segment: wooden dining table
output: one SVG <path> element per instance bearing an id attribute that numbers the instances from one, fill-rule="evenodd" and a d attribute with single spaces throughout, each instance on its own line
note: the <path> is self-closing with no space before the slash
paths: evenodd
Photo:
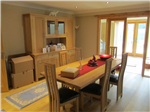
<path id="1" fill-rule="evenodd" d="M 103 78 L 105 71 L 105 64 L 102 65 L 98 67 L 97 68 L 90 71 L 86 73 L 79 77 L 73 79 L 65 77 L 60 76 L 61 71 L 66 68 L 69 67 L 78 67 L 80 66 L 80 62 L 78 61 L 62 66 L 56 68 L 56 79 L 64 84 L 66 84 L 72 87 L 74 87 L 77 92 L 78 92 L 83 88 L 90 84 L 91 83 L 92 83 L 98 79 Z M 111 68 L 112 70 L 116 68 L 117 66 L 121 64 L 121 59 L 113 59 L 112 64 L 112 68 Z M 83 65 L 87 64 L 90 59 L 92 59 L 92 57 L 91 57 L 89 58 L 88 58 L 81 60 L 81 64 Z M 41 72 L 41 75 L 45 75 L 45 73 L 43 72 Z M 99 56 L 95 56 L 97 60 L 98 58 L 99 60 Z"/>

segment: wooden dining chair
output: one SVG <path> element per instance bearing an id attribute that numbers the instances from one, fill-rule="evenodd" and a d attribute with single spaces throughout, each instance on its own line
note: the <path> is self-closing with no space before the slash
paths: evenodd
<path id="1" fill-rule="evenodd" d="M 67 51 L 60 52 L 60 56 L 59 54 L 60 60 L 60 66 L 62 66 L 68 64 L 68 62 Z M 62 83 L 62 87 L 70 88 L 74 89 L 74 87 L 72 87 L 69 85 Z"/>
<path id="2" fill-rule="evenodd" d="M 127 61 L 128 53 L 124 53 L 122 56 L 121 67 L 119 74 L 119 76 L 112 74 L 110 76 L 109 84 L 116 85 L 117 87 L 117 101 L 120 96 L 122 97 L 123 93 L 123 79 L 126 66 Z"/>
<path id="3" fill-rule="evenodd" d="M 109 51 L 111 56 L 112 54 L 112 57 L 117 58 L 117 47 L 115 46 L 109 46 Z"/>
<path id="4" fill-rule="evenodd" d="M 64 51 L 59 53 L 60 61 L 60 66 L 62 66 L 68 64 L 67 51 Z"/>
<path id="5" fill-rule="evenodd" d="M 84 97 L 85 95 L 97 98 L 101 100 L 100 104 L 101 112 L 104 112 L 107 108 L 107 96 L 108 84 L 110 76 L 111 69 L 112 63 L 112 58 L 110 58 L 106 60 L 105 70 L 105 74 L 104 75 L 103 80 L 101 80 L 101 85 L 99 84 L 93 83 L 89 85 L 82 89 L 80 93 L 82 94 L 80 94 L 81 96 L 81 108 L 83 111 L 84 105 Z"/>
<path id="6" fill-rule="evenodd" d="M 109 54 L 112 55 L 113 58 L 117 58 L 117 47 L 115 46 L 109 46 Z M 110 72 L 113 74 L 115 74 L 116 70 L 120 70 L 118 68 L 119 68 L 121 67 L 119 66 L 118 65 L 117 69 L 115 69 Z"/>
<path id="7" fill-rule="evenodd" d="M 80 48 L 75 48 L 76 52 L 76 61 L 82 60 L 83 56 L 82 58 L 82 49 Z"/>
<path id="8" fill-rule="evenodd" d="M 67 103 L 76 102 L 75 105 L 76 105 L 76 109 L 75 112 L 79 112 L 79 93 L 76 92 L 67 88 L 63 87 L 58 90 L 57 86 L 56 75 L 55 65 L 53 64 L 45 63 L 45 74 L 47 85 L 49 96 L 49 100 L 50 112 L 60 112 L 60 107 L 66 105 Z M 64 107 L 63 109 L 65 109 Z"/>

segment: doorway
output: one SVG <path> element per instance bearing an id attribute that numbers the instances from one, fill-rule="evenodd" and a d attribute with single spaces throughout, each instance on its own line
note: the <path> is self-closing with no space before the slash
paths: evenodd
<path id="1" fill-rule="evenodd" d="M 121 58 L 122 56 L 123 51 L 124 53 L 124 47 L 125 45 L 124 40 L 125 42 L 126 26 L 126 22 L 127 22 L 126 18 L 122 18 L 118 19 L 100 19 L 98 25 L 99 23 L 98 29 L 99 27 L 98 40 L 98 50 L 97 48 L 98 54 L 110 54 L 109 48 L 110 46 L 114 46 L 117 47 L 117 58 Z"/>
<path id="2" fill-rule="evenodd" d="M 138 64 L 142 66 L 142 71 L 140 70 L 142 72 L 142 76 L 148 76 L 150 77 L 149 73 L 150 74 L 149 70 L 148 72 L 144 71 L 147 69 L 150 69 L 150 52 L 149 48 L 150 43 L 149 39 L 150 35 L 150 27 L 149 29 L 150 24 L 150 20 L 149 11 L 147 14 L 146 11 L 144 15 L 144 13 L 138 13 L 138 15 L 134 13 L 130 14 L 122 14 L 118 15 L 118 14 L 104 16 L 98 16 L 98 23 L 97 48 L 97 54 L 102 54 L 104 53 L 108 54 L 109 52 L 109 45 L 115 46 L 114 38 L 111 37 L 112 33 L 116 32 L 114 31 L 111 32 L 112 28 L 111 21 L 117 22 L 118 21 L 122 21 L 124 22 L 123 31 L 123 39 L 121 43 L 122 43 L 122 53 L 128 52 L 128 55 L 134 58 L 138 58 L 142 59 L 142 64 Z M 130 60 L 131 64 L 127 64 L 130 66 L 133 66 L 138 65 L 134 63 L 132 59 Z M 104 20 L 106 21 L 102 23 L 102 20 Z M 120 58 L 118 55 L 117 58 Z M 113 45 L 112 44 L 111 42 L 113 42 Z M 115 28 L 112 29 L 115 30 Z M 103 40 L 101 39 L 104 38 Z M 143 17 L 144 16 L 146 17 Z"/>
<path id="3" fill-rule="evenodd" d="M 117 47 L 117 58 L 121 58 L 122 57 L 123 47 L 123 42 L 124 28 L 124 20 L 111 20 L 111 24 L 110 35 L 110 41 L 109 46 L 113 46 Z"/>
<path id="4" fill-rule="evenodd" d="M 140 21 L 141 20 L 134 22 L 128 22 L 127 25 L 127 33 L 125 47 L 126 45 L 125 49 L 126 53 L 127 51 L 129 56 L 143 57 L 144 43 L 145 36 L 146 26 L 146 20 L 144 21 L 142 20 Z"/>

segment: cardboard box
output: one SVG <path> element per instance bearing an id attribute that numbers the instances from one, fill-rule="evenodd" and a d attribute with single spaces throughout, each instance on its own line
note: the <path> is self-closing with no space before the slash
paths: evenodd
<path id="1" fill-rule="evenodd" d="M 75 68 L 67 67 L 67 68 L 61 71 L 61 76 L 71 78 L 75 78 L 79 73 L 79 69 Z"/>
<path id="2" fill-rule="evenodd" d="M 12 84 L 13 88 L 18 88 L 29 84 L 34 82 L 33 70 L 28 70 L 30 71 L 20 72 L 22 73 L 11 74 L 11 76 Z"/>
<path id="3" fill-rule="evenodd" d="M 16 73 L 14 74 L 18 73 L 23 72 L 25 71 L 34 69 L 33 58 L 32 57 L 28 55 L 29 56 L 25 56 L 14 58 L 12 58 L 12 73 Z"/>

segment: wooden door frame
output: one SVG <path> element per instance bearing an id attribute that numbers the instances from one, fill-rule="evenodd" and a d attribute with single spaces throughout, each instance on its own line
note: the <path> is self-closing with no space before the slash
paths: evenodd
<path id="1" fill-rule="evenodd" d="M 134 24 L 133 47 L 132 48 L 133 48 L 133 50 L 132 53 L 128 53 L 129 56 L 135 56 L 135 57 L 143 57 L 143 54 L 138 54 L 138 53 L 136 53 L 136 48 L 137 48 L 137 42 L 134 41 L 135 38 L 137 40 L 138 37 L 138 26 L 140 23 L 145 23 L 146 24 L 146 21 L 144 21 L 142 20 L 142 21 L 139 20 L 139 21 L 136 21 L 134 22 L 132 21 L 132 22 L 131 21 L 127 22 L 127 31 L 128 31 L 128 24 Z M 125 52 L 126 52 L 126 46 L 127 46 L 127 43 L 125 43 Z M 126 34 L 126 40 L 127 40 L 127 34 Z M 145 28 L 145 31 L 146 31 L 146 28 Z M 128 32 L 127 32 L 128 33 Z M 126 41 L 127 42 L 127 41 Z"/>
<path id="2" fill-rule="evenodd" d="M 125 27 L 124 30 L 127 31 L 125 30 L 127 27 L 127 18 L 130 17 L 148 17 L 147 20 L 146 30 L 145 37 L 144 46 L 143 57 L 142 72 L 142 76 L 144 76 L 145 62 L 146 57 L 147 45 L 149 43 L 147 43 L 149 32 L 150 34 L 149 29 L 149 25 L 150 11 L 143 11 L 139 12 L 134 12 L 128 13 L 114 14 L 99 15 L 95 15 L 96 18 L 97 16 L 98 20 L 104 19 L 108 19 L 112 18 L 110 19 L 115 18 L 126 18 L 126 25 L 123 26 Z M 97 39 L 99 38 L 98 35 L 100 34 L 99 29 L 99 23 L 98 25 L 98 32 Z M 100 48 L 100 44 L 99 39 L 97 43 L 98 48 Z M 123 42 L 124 40 L 126 43 L 126 39 L 124 38 Z M 125 43 L 124 43 L 123 47 L 124 45 L 124 49 L 125 48 Z M 99 51 L 97 50 L 98 51 L 97 54 L 99 54 Z M 123 51 L 124 53 L 125 51 L 125 49 Z M 126 33 L 123 34 L 126 35 Z"/>
<path id="3" fill-rule="evenodd" d="M 123 38 L 122 53 L 126 52 L 125 51 L 125 45 L 126 37 L 125 39 L 126 33 L 126 29 L 127 23 L 126 25 L 127 21 L 127 18 L 118 18 L 108 19 L 107 17 L 106 21 L 107 19 L 106 26 L 106 48 L 105 53 L 108 54 L 109 52 L 110 37 L 111 23 L 111 21 L 116 21 L 116 20 L 120 21 L 124 21 L 124 25 Z M 97 18 L 97 24 L 98 22 L 97 29 L 97 55 L 101 52 L 99 51 L 100 49 L 100 22 L 101 18 Z"/>
<path id="4" fill-rule="evenodd" d="M 136 34 L 137 32 L 135 39 L 136 37 L 136 41 L 137 41 L 138 37 L 138 32 L 139 24 L 141 23 L 145 23 L 146 25 L 146 22 L 139 22 L 135 23 L 137 24 L 136 28 L 137 26 Z M 137 42 L 136 42 L 135 47 L 134 51 L 135 49 L 135 56 L 138 57 L 143 57 L 143 54 L 140 54 L 136 53 L 137 47 Z M 145 28 L 145 34 L 146 36 L 146 26 Z M 144 38 L 145 41 L 145 36 Z M 144 48 L 144 47 L 143 46 L 143 48 Z"/>
<path id="5" fill-rule="evenodd" d="M 101 21 L 100 20 L 102 19 L 97 18 L 97 55 L 101 54 L 100 53 L 100 33 Z"/>
<path id="6" fill-rule="evenodd" d="M 5 92 L 9 91 L 8 84 L 7 74 L 6 70 L 5 55 L 3 44 L 2 33 L 2 16 L 0 16 L 0 94 L 1 92 Z M 2 15 L 2 4 L 0 4 L 1 8 L 0 11 L 0 15 Z"/>
<path id="7" fill-rule="evenodd" d="M 1 37 L 1 92 L 8 92 L 9 91 L 8 82 L 7 73 L 6 68 L 5 57 L 4 53 L 5 55 L 4 51 L 2 39 L 2 34 Z"/>
<path id="8" fill-rule="evenodd" d="M 134 24 L 134 31 L 133 40 L 135 36 L 135 25 L 137 25 L 133 22 L 127 22 L 127 26 L 126 37 L 125 47 L 125 51 L 126 53 L 127 40 L 127 35 L 128 31 L 127 33 L 128 29 L 128 24 Z M 128 56 L 132 56 L 134 54 L 132 50 L 132 53 L 128 53 Z M 134 44 L 133 42 L 133 46 L 132 47 L 134 51 Z M 132 41 L 134 42 L 134 40 Z"/>
<path id="9" fill-rule="evenodd" d="M 125 53 L 125 48 L 126 38 L 126 34 L 127 22 L 127 18 L 118 18 L 120 19 L 116 18 L 112 18 L 114 19 L 109 19 L 108 23 L 109 21 L 108 25 L 110 25 L 106 28 L 108 28 L 108 33 L 107 38 L 108 42 L 107 40 L 108 43 L 106 44 L 107 48 L 106 46 L 107 52 L 105 53 L 109 53 L 109 50 L 110 38 L 111 25 L 111 21 L 117 21 L 115 20 L 120 21 L 124 21 L 124 26 L 123 35 L 123 39 L 122 50 L 122 54 Z"/>
<path id="10" fill-rule="evenodd" d="M 150 25 L 149 27 L 150 21 L 150 16 L 147 16 L 146 30 L 145 33 L 146 31 L 145 36 L 144 46 L 143 57 L 142 70 L 142 76 L 146 76 L 144 74 L 145 67 L 146 61 L 145 63 L 146 59 L 147 52 L 148 42 L 148 37 L 150 32 L 149 31 L 150 27 L 149 29 Z"/>

